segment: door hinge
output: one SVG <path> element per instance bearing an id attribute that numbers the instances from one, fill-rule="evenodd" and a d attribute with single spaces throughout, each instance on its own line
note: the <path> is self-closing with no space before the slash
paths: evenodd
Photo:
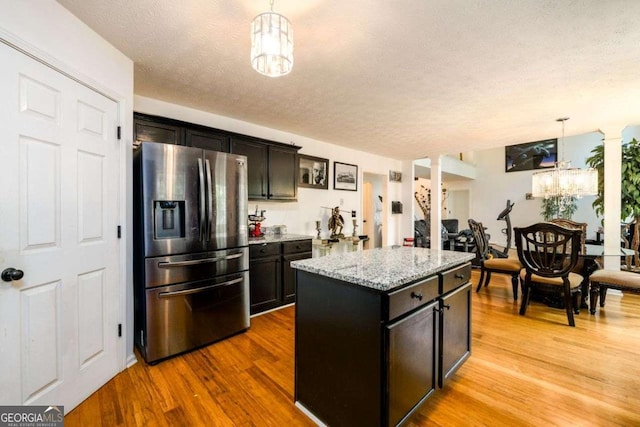
<path id="1" fill-rule="evenodd" d="M 117 126 L 117 139 L 120 140 L 121 138 L 121 126 Z"/>
<path id="2" fill-rule="evenodd" d="M 120 239 L 121 237 L 121 227 L 119 224 L 117 227 L 117 238 Z"/>
<path id="3" fill-rule="evenodd" d="M 122 324 L 120 324 L 122 323 L 118 324 L 118 337 L 122 337 Z"/>

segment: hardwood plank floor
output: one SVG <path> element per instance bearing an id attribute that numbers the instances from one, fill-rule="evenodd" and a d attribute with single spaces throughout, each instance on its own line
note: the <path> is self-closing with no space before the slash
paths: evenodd
<path id="1" fill-rule="evenodd" d="M 640 426 L 640 295 L 607 295 L 607 306 L 591 316 L 585 308 L 576 318 L 576 328 L 568 327 L 565 312 L 532 302 L 526 316 L 518 316 L 519 304 L 513 302 L 509 276 L 494 274 L 490 286 L 473 295 L 472 331 L 473 339 L 472 356 L 440 391 L 431 397 L 407 425 L 412 426 Z M 65 417 L 66 426 L 198 426 L 307 426 L 314 425 L 293 405 L 294 369 L 294 306 L 253 318 L 250 331 L 198 350 L 163 362 L 155 366 L 146 365 L 143 360 L 118 375 Z M 477 284 L 479 273 L 473 270 L 472 281 Z"/>

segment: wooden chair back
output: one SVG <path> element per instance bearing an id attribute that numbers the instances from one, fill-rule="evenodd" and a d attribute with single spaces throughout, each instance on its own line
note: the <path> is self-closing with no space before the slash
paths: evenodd
<path id="1" fill-rule="evenodd" d="M 586 253 L 586 245 L 587 223 L 582 223 L 576 222 L 568 219 L 558 218 L 554 218 L 550 222 L 561 226 L 567 228 L 574 229 L 578 229 L 582 231 L 582 235 L 580 241 L 580 249 L 582 254 Z"/>
<path id="2" fill-rule="evenodd" d="M 581 242 L 582 230 L 566 228 L 559 225 L 547 222 L 542 222 L 523 228 L 515 227 L 516 245 L 519 259 L 528 274 L 534 274 L 544 277 L 566 277 L 574 268 L 578 261 Z"/>
<path id="3" fill-rule="evenodd" d="M 488 241 L 483 224 L 472 219 L 468 219 L 468 224 L 473 236 L 475 242 L 476 252 L 477 256 L 479 260 L 486 260 L 489 256 L 489 245 Z"/>

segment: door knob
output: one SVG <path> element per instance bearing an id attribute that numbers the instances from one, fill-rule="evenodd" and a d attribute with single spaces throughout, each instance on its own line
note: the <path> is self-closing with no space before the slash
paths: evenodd
<path id="1" fill-rule="evenodd" d="M 3 281 L 8 282 L 19 280 L 24 276 L 24 272 L 21 270 L 16 269 L 12 268 L 8 268 L 4 270 L 3 270 L 1 274 L 1 277 Z"/>

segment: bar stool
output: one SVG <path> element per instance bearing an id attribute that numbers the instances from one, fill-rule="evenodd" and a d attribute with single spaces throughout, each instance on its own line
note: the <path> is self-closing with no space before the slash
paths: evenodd
<path id="1" fill-rule="evenodd" d="M 598 295 L 600 298 L 600 307 L 604 307 L 605 303 L 607 289 L 614 289 L 636 293 L 640 293 L 640 274 L 627 271 L 610 270 L 606 269 L 596 270 L 590 277 L 590 313 L 595 314 Z"/>

